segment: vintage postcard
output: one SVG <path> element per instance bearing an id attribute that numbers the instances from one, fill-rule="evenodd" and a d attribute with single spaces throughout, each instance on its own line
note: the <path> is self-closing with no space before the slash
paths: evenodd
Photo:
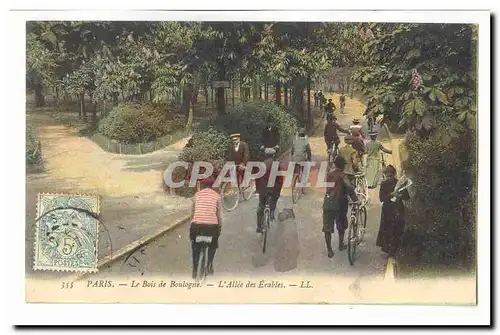
<path id="1" fill-rule="evenodd" d="M 488 143 L 479 138 L 479 94 L 481 45 L 490 41 L 478 38 L 488 27 L 473 17 L 449 16 L 400 20 L 396 11 L 387 21 L 354 13 L 347 19 L 302 13 L 264 21 L 256 13 L 218 21 L 214 13 L 174 16 L 153 15 L 149 21 L 112 17 L 108 21 L 54 16 L 51 20 L 26 18 L 26 137 L 25 298 L 27 303 L 128 303 L 335 304 L 477 305 L 479 230 L 489 229 L 489 222 L 478 217 L 478 149 Z M 483 105 L 482 115 L 489 115 L 488 105 Z"/>

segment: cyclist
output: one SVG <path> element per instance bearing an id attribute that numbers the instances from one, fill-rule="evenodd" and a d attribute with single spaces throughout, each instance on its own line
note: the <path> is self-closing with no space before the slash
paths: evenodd
<path id="1" fill-rule="evenodd" d="M 366 147 L 367 151 L 367 156 L 366 175 L 368 186 L 371 189 L 376 188 L 378 183 L 380 170 L 380 163 L 381 159 L 380 152 L 381 151 L 388 154 L 392 154 L 391 150 L 385 148 L 380 142 L 376 140 L 377 136 L 377 132 L 372 131 L 369 134 L 371 141 L 367 143 Z"/>
<path id="2" fill-rule="evenodd" d="M 339 236 L 339 250 L 341 251 L 345 249 L 344 238 L 345 231 L 348 226 L 347 218 L 348 204 L 348 194 L 352 201 L 357 203 L 358 199 L 355 193 L 355 189 L 353 185 L 346 176 L 344 169 L 346 166 L 346 160 L 341 156 L 337 156 L 334 161 L 335 169 L 327 173 L 327 182 L 334 182 L 334 186 L 327 188 L 323 205 L 323 231 L 327 248 L 328 256 L 330 258 L 334 256 L 334 252 L 331 243 L 331 236 L 334 231 L 334 226 L 336 225 Z"/>
<path id="3" fill-rule="evenodd" d="M 280 135 L 278 129 L 273 124 L 270 116 L 268 116 L 266 124 L 266 126 L 263 130 L 262 135 L 262 140 L 264 148 L 274 148 L 277 152 L 278 150 L 280 139 Z"/>
<path id="4" fill-rule="evenodd" d="M 338 152 L 338 148 L 340 141 L 337 131 L 348 134 L 349 132 L 348 130 L 341 127 L 337 122 L 337 117 L 334 115 L 327 115 L 327 123 L 324 129 L 324 137 L 327 148 L 327 152 L 333 149 L 333 145 L 335 144 L 335 151 L 333 152 Z"/>
<path id="5" fill-rule="evenodd" d="M 291 157 L 294 162 L 301 162 L 306 161 L 310 162 L 312 158 L 312 154 L 310 144 L 307 138 L 305 128 L 301 128 L 298 133 L 298 137 L 295 139 L 291 149 Z M 302 177 L 303 181 L 308 179 L 308 175 L 303 175 Z M 296 168 L 300 168 L 304 171 L 302 165 L 296 165 Z M 302 193 L 305 193 L 305 188 L 302 188 Z"/>
<path id="6" fill-rule="evenodd" d="M 343 116 L 344 113 L 346 99 L 345 98 L 344 92 L 342 92 L 339 98 L 340 106 L 340 111 Z"/>
<path id="7" fill-rule="evenodd" d="M 364 166 L 366 165 L 364 162 L 365 158 L 364 156 L 366 152 L 366 150 L 364 140 L 366 138 L 364 134 L 362 125 L 360 124 L 360 120 L 356 118 L 354 118 L 353 123 L 350 127 L 350 132 L 353 137 L 353 141 L 352 145 L 357 151 L 360 159 Z"/>
<path id="8" fill-rule="evenodd" d="M 229 136 L 232 140 L 232 144 L 229 148 L 229 161 L 235 161 L 236 169 L 238 186 L 239 188 L 243 180 L 245 167 L 249 159 L 250 155 L 248 146 L 246 142 L 241 141 L 241 137 L 240 133 L 234 133 Z"/>
<path id="9" fill-rule="evenodd" d="M 359 157 L 357 150 L 353 146 L 355 138 L 351 135 L 346 135 L 344 138 L 346 145 L 339 149 L 339 153 L 338 156 L 341 156 L 345 161 L 345 167 L 344 171 L 347 177 L 352 184 L 356 183 L 355 182 L 355 174 L 362 171 L 362 164 Z"/>
<path id="10" fill-rule="evenodd" d="M 212 176 L 201 180 L 201 190 L 196 193 L 193 200 L 192 211 L 192 216 L 189 234 L 192 247 L 193 265 L 193 271 L 192 273 L 193 279 L 196 278 L 200 250 L 199 245 L 195 242 L 197 235 L 207 236 L 211 236 L 212 240 L 208 252 L 208 274 L 214 274 L 213 262 L 218 244 L 222 223 L 221 206 L 221 196 L 211 188 L 215 180 Z"/>
<path id="11" fill-rule="evenodd" d="M 336 107 L 332 100 L 333 99 L 328 99 L 328 103 L 325 106 L 326 115 L 329 116 L 333 116 L 333 113 L 336 109 Z"/>
<path id="12" fill-rule="evenodd" d="M 319 104 L 320 109 L 323 109 L 326 99 L 321 89 L 318 94 L 318 98 Z"/>
<path id="13" fill-rule="evenodd" d="M 277 176 L 275 181 L 274 186 L 269 186 L 269 181 L 272 165 L 275 160 L 276 149 L 270 148 L 265 148 L 265 158 L 264 163 L 266 167 L 266 170 L 264 175 L 256 180 L 256 189 L 259 195 L 259 203 L 257 211 L 257 233 L 262 233 L 262 223 L 267 197 L 269 195 L 271 196 L 270 201 L 270 218 L 273 222 L 275 218 L 275 210 L 281 191 L 283 185 L 284 177 L 280 176 Z M 280 171 L 286 170 L 286 166 L 280 162 Z"/>

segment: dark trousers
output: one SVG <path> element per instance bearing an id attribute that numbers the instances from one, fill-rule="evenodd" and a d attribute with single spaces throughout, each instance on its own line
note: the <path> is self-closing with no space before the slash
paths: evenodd
<path id="1" fill-rule="evenodd" d="M 277 204 L 278 200 L 280 196 L 280 192 L 278 192 L 271 190 L 266 190 L 268 191 L 259 192 L 259 203 L 257 211 L 257 224 L 259 227 L 262 223 L 266 201 L 267 195 L 270 195 L 270 200 L 269 207 L 270 205 L 271 216 L 274 216 L 274 214 Z"/>

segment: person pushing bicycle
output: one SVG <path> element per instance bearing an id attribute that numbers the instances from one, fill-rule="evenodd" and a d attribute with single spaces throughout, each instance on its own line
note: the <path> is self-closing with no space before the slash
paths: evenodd
<path id="1" fill-rule="evenodd" d="M 346 129 L 342 128 L 337 122 L 337 117 L 334 115 L 330 116 L 327 116 L 327 123 L 324 129 L 324 139 L 327 147 L 327 151 L 330 152 L 335 144 L 335 148 L 334 153 L 338 153 L 339 146 L 340 142 L 340 137 L 339 139 L 338 131 L 347 134 L 350 132 Z"/>
<path id="2" fill-rule="evenodd" d="M 323 225 L 322 232 L 324 233 L 328 256 L 330 258 L 334 256 L 331 240 L 331 236 L 334 231 L 336 225 L 339 236 L 339 251 L 345 250 L 344 237 L 345 231 L 348 227 L 347 217 L 348 207 L 348 195 L 354 203 L 359 203 L 354 187 L 345 174 L 344 169 L 346 166 L 346 160 L 341 156 L 337 156 L 334 161 L 335 170 L 328 172 L 326 180 L 334 183 L 334 187 L 328 187 L 324 198 L 323 209 Z"/>

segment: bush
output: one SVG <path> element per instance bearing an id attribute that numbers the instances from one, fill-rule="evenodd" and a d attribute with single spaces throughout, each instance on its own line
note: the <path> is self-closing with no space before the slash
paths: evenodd
<path id="1" fill-rule="evenodd" d="M 157 105 L 145 103 L 122 103 L 111 110 L 111 111 L 99 124 L 99 132 L 108 138 L 113 139 L 125 144 L 139 143 L 143 143 L 151 141 L 171 132 L 181 129 L 185 126 L 185 115 L 169 113 L 164 105 Z"/>
<path id="2" fill-rule="evenodd" d="M 35 129 L 31 126 L 27 124 L 26 135 L 26 163 L 29 168 L 33 168 L 37 170 L 42 167 L 42 159 L 41 146 L 40 142 L 37 137 Z"/>
<path id="3" fill-rule="evenodd" d="M 460 130 L 448 145 L 440 139 L 434 136 L 423 138 L 414 133 L 409 134 L 404 142 L 408 160 L 404 163 L 408 169 L 408 174 L 415 184 L 415 194 L 411 197 L 408 207 L 408 222 L 403 240 L 402 255 L 406 262 L 413 262 L 451 265 L 456 266 L 470 266 L 474 264 L 475 254 L 475 237 L 476 217 L 475 213 L 476 177 L 475 146 L 475 135 L 470 131 Z"/>

